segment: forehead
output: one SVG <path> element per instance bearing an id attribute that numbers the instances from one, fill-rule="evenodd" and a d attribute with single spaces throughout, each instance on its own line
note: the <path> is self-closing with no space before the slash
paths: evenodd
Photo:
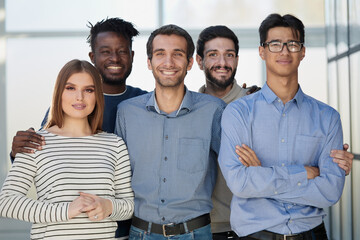
<path id="1" fill-rule="evenodd" d="M 160 49 L 169 50 L 176 50 L 174 49 L 183 50 L 185 53 L 187 48 L 187 43 L 185 38 L 184 37 L 173 34 L 171 35 L 163 35 L 162 34 L 155 36 L 155 37 L 152 44 L 153 47 L 153 51 Z"/>
<path id="2" fill-rule="evenodd" d="M 280 40 L 285 42 L 291 40 L 295 40 L 300 41 L 299 37 L 300 36 L 296 37 L 292 28 L 288 27 L 275 27 L 268 30 L 266 42 L 268 42 L 274 40 Z"/>
<path id="3" fill-rule="evenodd" d="M 70 76 L 66 83 L 68 84 L 72 84 L 82 86 L 93 85 L 94 82 L 92 77 L 89 73 L 85 72 L 78 72 L 80 73 L 75 73 Z"/>
<path id="4" fill-rule="evenodd" d="M 230 39 L 229 38 L 217 37 L 206 42 L 204 46 L 204 50 L 205 52 L 211 50 L 219 50 L 217 51 L 224 50 L 234 50 L 235 52 L 235 46 L 234 42 Z"/>
<path id="5" fill-rule="evenodd" d="M 115 46 L 126 47 L 130 46 L 130 41 L 123 36 L 118 34 L 114 32 L 100 32 L 96 37 L 95 41 L 95 45 L 96 47 L 99 46 L 99 47 L 104 46 Z"/>

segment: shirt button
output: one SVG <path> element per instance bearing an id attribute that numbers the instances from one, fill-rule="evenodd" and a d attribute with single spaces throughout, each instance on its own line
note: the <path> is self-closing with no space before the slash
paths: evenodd
<path id="1" fill-rule="evenodd" d="M 289 223 L 292 223 L 292 220 L 289 220 Z"/>
<path id="2" fill-rule="evenodd" d="M 283 167 L 286 165 L 283 163 L 280 165 Z"/>
<path id="3" fill-rule="evenodd" d="M 288 209 L 292 208 L 290 207 L 292 206 L 288 206 Z"/>
<path id="4" fill-rule="evenodd" d="M 169 159 L 166 157 L 163 159 L 166 161 Z"/>
<path id="5" fill-rule="evenodd" d="M 281 142 L 284 143 L 286 141 L 283 139 L 281 139 Z"/>
<path id="6" fill-rule="evenodd" d="M 281 100 L 279 99 L 276 101 L 281 102 Z"/>
<path id="7" fill-rule="evenodd" d="M 166 134 L 165 139 L 168 140 L 168 135 L 167 136 Z"/>
<path id="8" fill-rule="evenodd" d="M 277 194 L 279 192 L 275 191 L 274 193 Z"/>
<path id="9" fill-rule="evenodd" d="M 301 186 L 301 182 L 298 182 L 297 185 L 300 186 Z"/>
<path id="10" fill-rule="evenodd" d="M 284 113 L 281 115 L 284 117 L 287 115 Z"/>
<path id="11" fill-rule="evenodd" d="M 166 182 L 166 178 L 163 178 L 163 182 Z"/>
<path id="12" fill-rule="evenodd" d="M 165 217 L 162 217 L 162 221 L 165 221 Z"/>
<path id="13" fill-rule="evenodd" d="M 163 199 L 161 199 L 161 202 L 164 203 L 166 201 Z"/>

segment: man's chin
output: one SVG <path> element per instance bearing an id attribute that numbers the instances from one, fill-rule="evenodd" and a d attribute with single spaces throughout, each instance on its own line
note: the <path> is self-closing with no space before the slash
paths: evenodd
<path id="1" fill-rule="evenodd" d="M 225 79 L 227 80 L 220 79 L 222 80 L 217 79 L 213 79 L 213 81 L 212 81 L 216 86 L 220 88 L 225 89 L 230 85 L 233 83 L 234 79 Z"/>
<path id="2" fill-rule="evenodd" d="M 103 80 L 104 84 L 113 85 L 120 85 L 125 84 L 126 80 L 122 78 L 118 78 L 114 79 L 110 78 L 104 78 L 103 76 Z"/>

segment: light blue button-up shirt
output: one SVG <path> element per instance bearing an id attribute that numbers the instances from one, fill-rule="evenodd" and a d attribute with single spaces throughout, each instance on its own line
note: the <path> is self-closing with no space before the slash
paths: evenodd
<path id="1" fill-rule="evenodd" d="M 186 93 L 179 109 L 169 114 L 160 111 L 156 103 L 154 92 L 130 99 L 119 104 L 118 109 L 115 133 L 122 137 L 127 145 L 130 157 L 133 174 L 132 179 L 132 185 L 135 195 L 135 216 L 144 220 L 160 224 L 183 222 L 211 211 L 212 207 L 211 196 L 216 180 L 216 160 L 220 145 L 220 122 L 225 103 L 219 99 L 208 95 L 189 91 L 185 89 Z"/>
<path id="2" fill-rule="evenodd" d="M 240 236 L 245 236 L 258 231 L 265 230 L 282 234 L 294 234 L 312 229 L 321 223 L 325 214 L 322 208 L 335 204 L 341 196 L 344 184 L 344 172 L 332 160 L 329 153 L 333 149 L 342 149 L 343 137 L 340 116 L 334 109 L 304 94 L 300 87 L 295 97 L 284 105 L 266 83 L 260 91 L 230 103 L 223 113 L 222 122 L 222 139 L 219 157 L 219 163 L 224 176 L 230 189 L 234 195 L 231 206 L 231 227 Z M 239 161 L 235 151 L 235 145 L 247 144 L 256 153 L 262 165 L 261 167 L 246 167 Z M 307 173 L 304 166 L 317 166 L 320 170 L 320 176 L 307 181 Z"/>

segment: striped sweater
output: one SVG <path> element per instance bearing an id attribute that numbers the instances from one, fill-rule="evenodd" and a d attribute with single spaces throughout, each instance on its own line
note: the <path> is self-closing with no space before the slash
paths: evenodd
<path id="1" fill-rule="evenodd" d="M 13 165 L 5 181 L 0 194 L 0 216 L 32 222 L 31 239 L 114 239 L 117 226 L 116 220 L 123 220 L 131 218 L 134 209 L 133 194 L 130 183 L 131 177 L 131 171 L 127 148 L 122 139 L 113 134 L 103 132 L 90 136 L 76 138 L 60 136 L 42 130 L 37 132 L 45 137 L 46 144 L 43 149 L 32 154 L 17 154 Z M 113 205 L 113 213 L 102 221 L 90 221 L 85 212 L 72 219 L 68 219 L 68 206 L 79 195 L 79 191 L 93 194 L 111 200 Z M 37 200 L 29 199 L 26 195 L 32 183 L 36 184 Z"/>

